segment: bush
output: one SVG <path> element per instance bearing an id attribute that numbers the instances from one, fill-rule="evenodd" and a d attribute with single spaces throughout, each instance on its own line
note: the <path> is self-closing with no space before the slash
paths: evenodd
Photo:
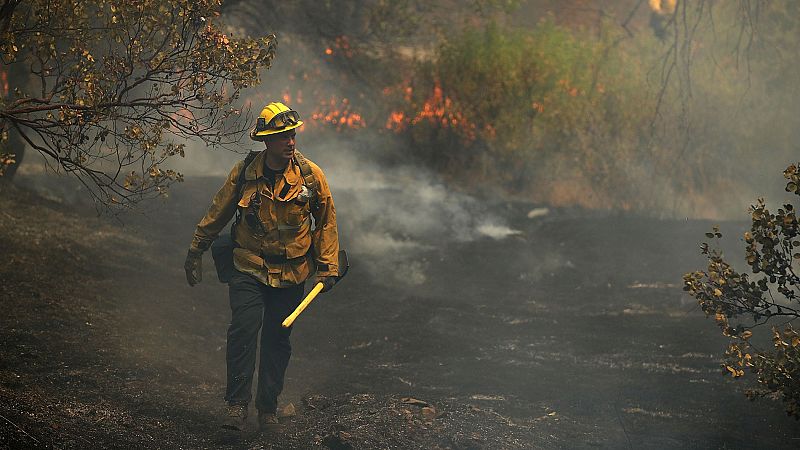
<path id="1" fill-rule="evenodd" d="M 800 34 L 796 2 L 781 1 L 764 4 L 753 43 L 745 48 L 742 41 L 742 13 L 738 2 L 720 2 L 714 9 L 687 7 L 687 16 L 677 15 L 675 29 L 691 28 L 693 32 L 659 40 L 645 29 L 626 35 L 617 24 L 609 23 L 593 30 L 565 27 L 546 21 L 528 29 L 516 29 L 495 24 L 446 34 L 441 45 L 389 99 L 395 105 L 386 126 L 408 138 L 410 154 L 457 180 L 488 182 L 499 190 L 526 196 L 529 200 L 604 208 L 630 209 L 659 216 L 723 217 L 739 213 L 741 199 L 750 199 L 765 181 L 755 174 L 771 160 L 784 160 L 794 153 L 797 131 L 798 84 L 792 81 L 799 50 L 791 38 Z M 753 148 L 770 148 L 769 158 Z"/>
<path id="2" fill-rule="evenodd" d="M 514 192 L 533 191 L 544 186 L 572 186 L 572 201 L 580 204 L 596 193 L 593 202 L 605 202 L 605 206 L 622 206 L 630 202 L 634 193 L 625 188 L 630 167 L 638 158 L 641 130 L 645 128 L 651 115 L 643 103 L 649 102 L 640 65 L 626 60 L 626 53 L 611 51 L 616 35 L 601 32 L 601 37 L 580 31 L 572 31 L 549 22 L 544 22 L 532 29 L 512 29 L 493 24 L 481 30 L 467 30 L 447 40 L 437 51 L 434 59 L 420 66 L 404 96 L 403 107 L 387 126 L 408 134 L 414 155 L 438 168 L 499 181 L 498 187 Z M 553 173 L 562 175 L 558 180 L 537 178 Z"/>
<path id="3" fill-rule="evenodd" d="M 768 210 L 763 198 L 751 207 L 752 228 L 743 235 L 746 245 L 746 258 L 751 274 L 737 272 L 724 258 L 722 253 L 705 243 L 701 245 L 702 253 L 708 257 L 707 271 L 696 271 L 684 275 L 684 290 L 697 299 L 706 316 L 714 316 L 724 335 L 731 339 L 723 366 L 726 372 L 737 378 L 744 376 L 746 370 L 756 374 L 760 387 L 747 392 L 751 398 L 773 394 L 782 397 L 788 414 L 800 420 L 800 335 L 792 326 L 800 317 L 800 278 L 795 270 L 800 256 L 800 238 L 795 206 L 787 203 L 774 214 Z M 800 167 L 791 164 L 783 173 L 788 180 L 786 190 L 800 196 Z M 754 342 L 754 331 L 762 329 L 766 325 L 771 325 L 770 340 L 772 348 L 762 348 Z M 723 237 L 717 227 L 707 237 L 716 239 Z M 731 325 L 734 318 L 738 324 Z"/>

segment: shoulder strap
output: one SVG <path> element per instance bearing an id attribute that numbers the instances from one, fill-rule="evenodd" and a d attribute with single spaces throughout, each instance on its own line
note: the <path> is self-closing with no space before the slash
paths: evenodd
<path id="1" fill-rule="evenodd" d="M 237 205 L 241 198 L 246 180 L 245 174 L 248 167 L 258 154 L 258 151 L 252 151 L 245 157 L 243 165 L 239 172 L 236 183 L 236 189 L 237 195 L 235 198 Z M 235 229 L 241 219 L 241 211 L 239 207 L 237 207 L 235 220 L 231 226 L 231 237 L 235 240 Z"/>
<path id="2" fill-rule="evenodd" d="M 304 184 L 309 190 L 311 194 L 310 202 L 313 211 L 317 211 L 320 207 L 319 202 L 319 186 L 316 177 L 315 177 L 308 161 L 299 151 L 295 150 L 295 160 L 299 167 Z"/>
<path id="3" fill-rule="evenodd" d="M 241 197 L 245 182 L 245 173 L 247 168 L 250 164 L 255 158 L 259 152 L 255 151 L 251 151 L 244 160 L 244 163 L 238 175 L 236 186 L 236 191 L 240 200 L 240 196 Z"/>

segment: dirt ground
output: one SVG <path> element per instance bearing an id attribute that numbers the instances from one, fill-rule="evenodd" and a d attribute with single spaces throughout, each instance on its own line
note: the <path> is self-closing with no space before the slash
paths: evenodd
<path id="1" fill-rule="evenodd" d="M 531 220 L 531 205 L 497 204 L 497 214 L 507 215 L 513 232 L 503 239 L 443 240 L 435 235 L 395 262 L 414 269 L 412 276 L 392 267 L 374 271 L 379 262 L 354 239 L 344 237 L 353 267 L 347 279 L 304 312 L 293 333 L 294 352 L 281 402 L 295 408 L 276 432 L 231 432 L 219 428 L 218 415 L 223 405 L 225 332 L 229 318 L 225 286 L 215 281 L 210 257 L 205 259 L 205 280 L 198 288 L 187 287 L 181 266 L 194 224 L 201 215 L 216 184 L 200 180 L 177 189 L 168 203 L 118 221 L 91 216 L 91 208 L 67 202 L 62 195 L 42 195 L 4 185 L 0 198 L 0 299 L 4 311 L 0 332 L 0 446 L 12 448 L 260 448 L 796 448 L 800 440 L 800 426 L 771 401 L 750 402 L 741 394 L 747 383 L 730 380 L 720 372 L 719 359 L 725 341 L 680 289 L 680 273 L 703 266 L 691 238 L 700 239 L 710 224 L 690 221 L 664 221 L 564 210 Z M 361 226 L 347 219 L 351 193 L 339 192 L 342 235 Z"/>

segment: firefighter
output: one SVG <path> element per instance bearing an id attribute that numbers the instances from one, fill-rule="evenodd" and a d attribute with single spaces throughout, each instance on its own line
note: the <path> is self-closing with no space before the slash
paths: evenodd
<path id="1" fill-rule="evenodd" d="M 338 274 L 338 235 L 334 204 L 328 184 L 322 170 L 296 150 L 296 129 L 303 124 L 298 113 L 282 103 L 272 102 L 262 110 L 250 135 L 253 140 L 265 142 L 265 149 L 234 166 L 224 184 L 215 195 L 207 212 L 197 226 L 185 262 L 187 281 L 192 286 L 201 281 L 201 257 L 230 220 L 236 216 L 232 229 L 234 271 L 228 283 L 231 317 L 227 335 L 227 382 L 224 427 L 241 430 L 246 423 L 255 366 L 258 333 L 261 328 L 258 380 L 255 399 L 259 428 L 264 429 L 277 424 L 277 400 L 283 388 L 284 376 L 291 354 L 290 329 L 281 327 L 281 322 L 301 303 L 306 279 L 324 283 L 323 293 L 332 287 Z"/>

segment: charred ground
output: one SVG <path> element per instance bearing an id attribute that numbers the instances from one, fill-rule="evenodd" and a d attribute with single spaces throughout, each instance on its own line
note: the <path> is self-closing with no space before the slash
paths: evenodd
<path id="1" fill-rule="evenodd" d="M 526 215 L 532 205 L 504 204 L 495 207 L 519 233 L 497 240 L 442 241 L 434 235 L 406 262 L 423 274 L 408 284 L 390 274 L 400 268 L 369 271 L 365 267 L 381 263 L 361 254 L 356 243 L 348 243 L 353 267 L 348 279 L 304 314 L 293 333 L 294 353 L 282 401 L 293 404 L 298 414 L 284 419 L 284 430 L 273 434 L 223 432 L 216 424 L 224 387 L 224 344 L 228 315 L 225 287 L 217 283 L 207 257 L 204 284 L 193 289 L 186 286 L 181 266 L 188 237 L 218 181 L 199 180 L 176 188 L 170 201 L 118 223 L 92 217 L 85 208 L 5 185 L 0 200 L 0 293 L 4 310 L 0 356 L 0 445 L 12 447 L 215 448 L 362 448 L 751 447 L 794 447 L 799 436 L 796 422 L 783 416 L 780 403 L 751 403 L 740 394 L 745 385 L 728 381 L 719 370 L 719 355 L 725 340 L 680 291 L 680 273 L 703 264 L 687 236 L 700 236 L 711 225 L 703 222 L 665 221 L 564 210 L 530 220 Z M 352 227 L 341 208 L 343 235 Z"/>

